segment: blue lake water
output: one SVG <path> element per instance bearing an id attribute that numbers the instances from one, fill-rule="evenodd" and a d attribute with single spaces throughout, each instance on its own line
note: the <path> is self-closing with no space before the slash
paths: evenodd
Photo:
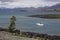
<path id="1" fill-rule="evenodd" d="M 7 28 L 9 24 L 11 16 L 14 16 L 12 15 L 16 16 L 16 28 L 21 30 L 22 31 L 27 31 L 32 32 L 41 33 L 53 35 L 60 35 L 60 19 L 47 19 L 39 18 L 27 17 L 25 17 L 29 15 L 42 14 L 60 14 L 60 12 L 0 12 L 0 27 L 2 27 Z M 43 26 L 37 26 L 36 23 L 41 23 L 45 25 Z"/>

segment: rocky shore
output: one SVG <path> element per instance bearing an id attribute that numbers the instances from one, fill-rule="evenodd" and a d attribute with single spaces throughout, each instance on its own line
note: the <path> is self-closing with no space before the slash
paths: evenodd
<path id="1" fill-rule="evenodd" d="M 53 36 L 46 34 L 42 34 L 31 32 L 22 32 L 18 30 L 13 31 L 11 32 L 7 32 L 7 29 L 1 28 L 0 28 L 0 40 L 60 40 L 60 36 L 54 35 Z"/>
<path id="2" fill-rule="evenodd" d="M 2 31 L 0 31 L 0 40 L 39 40 L 37 39 L 24 37 L 16 36 L 13 34 L 8 32 Z"/>

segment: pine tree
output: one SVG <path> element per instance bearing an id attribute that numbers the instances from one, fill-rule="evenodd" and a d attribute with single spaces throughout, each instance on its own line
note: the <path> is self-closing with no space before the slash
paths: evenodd
<path id="1" fill-rule="evenodd" d="M 8 32 L 12 32 L 15 28 L 15 25 L 16 17 L 14 16 L 13 15 L 10 21 L 10 24 L 8 28 Z"/>

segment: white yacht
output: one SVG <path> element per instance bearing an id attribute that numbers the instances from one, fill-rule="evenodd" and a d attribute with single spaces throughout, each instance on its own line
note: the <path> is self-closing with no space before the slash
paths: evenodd
<path id="1" fill-rule="evenodd" d="M 36 25 L 40 26 L 44 26 L 44 24 L 40 23 L 36 23 Z"/>

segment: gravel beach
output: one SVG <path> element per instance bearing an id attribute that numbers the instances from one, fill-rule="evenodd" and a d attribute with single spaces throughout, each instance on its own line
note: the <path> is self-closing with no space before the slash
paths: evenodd
<path id="1" fill-rule="evenodd" d="M 6 32 L 4 31 L 0 31 L 0 40 L 37 40 L 39 39 L 29 38 L 23 37 L 15 36 L 11 33 Z"/>

